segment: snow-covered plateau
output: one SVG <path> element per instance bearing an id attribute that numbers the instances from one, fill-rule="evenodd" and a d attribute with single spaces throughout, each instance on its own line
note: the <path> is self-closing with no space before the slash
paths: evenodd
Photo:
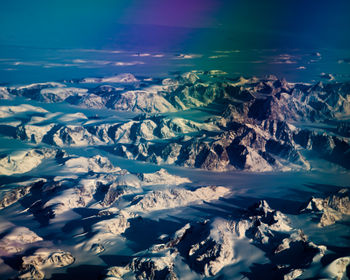
<path id="1" fill-rule="evenodd" d="M 350 275 L 350 82 L 338 81 L 307 83 L 290 83 L 274 76 L 233 78 L 217 70 L 188 72 L 163 78 L 141 77 L 128 73 L 105 77 L 90 77 L 77 80 L 4 86 L 0 88 L 0 279 L 189 279 L 349 279 Z"/>

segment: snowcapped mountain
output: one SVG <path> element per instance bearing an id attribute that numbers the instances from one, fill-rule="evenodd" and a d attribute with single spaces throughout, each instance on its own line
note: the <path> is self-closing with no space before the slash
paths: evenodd
<path id="1" fill-rule="evenodd" d="M 233 220 L 219 219 L 188 224 L 178 230 L 164 243 L 157 244 L 146 250 L 143 255 L 134 257 L 128 265 L 120 267 L 115 266 L 108 269 L 106 279 L 113 279 L 122 278 L 131 272 L 137 277 L 145 277 L 151 279 L 156 279 L 157 275 L 163 279 L 179 279 L 177 275 L 176 263 L 180 259 L 184 262 L 194 271 L 207 277 L 216 276 L 225 266 L 239 263 L 241 257 L 235 252 L 239 250 L 239 243 L 249 246 L 260 246 L 267 254 L 269 259 L 276 267 L 270 272 L 266 271 L 272 279 L 295 279 L 309 269 L 325 255 L 327 248 L 323 246 L 318 246 L 308 240 L 307 236 L 300 230 L 291 228 L 288 218 L 283 214 L 270 208 L 266 201 L 261 201 L 248 208 L 241 219 L 237 221 Z M 293 259 L 293 264 L 289 266 L 282 265 L 288 259 Z M 298 259 L 294 258 L 298 255 Z"/>
<path id="2" fill-rule="evenodd" d="M 99 100 L 104 107 L 119 110 L 154 113 L 158 112 L 162 113 L 199 107 L 207 106 L 213 103 L 218 103 L 233 107 L 246 117 L 261 120 L 269 119 L 280 120 L 321 120 L 338 118 L 349 115 L 350 111 L 349 98 L 349 83 L 336 83 L 298 84 L 288 83 L 285 79 L 280 80 L 274 76 L 270 76 L 263 79 L 252 78 L 233 81 L 222 76 L 213 76 L 208 72 L 191 72 L 172 78 L 165 79 L 159 84 L 131 84 L 139 81 L 132 74 L 123 74 L 113 77 L 96 79 L 83 79 L 84 84 L 105 83 L 95 88 L 88 88 L 72 87 L 68 84 L 56 83 L 41 83 L 17 87 L 3 88 L 2 91 L 36 100 L 43 102 L 57 102 L 64 101 L 82 106 L 93 107 L 93 100 Z M 118 84 L 122 87 L 109 86 L 108 83 Z M 129 89 L 124 87 L 124 83 L 131 83 Z"/>
<path id="3" fill-rule="evenodd" d="M 52 158 L 58 155 L 58 150 L 43 148 L 45 149 L 33 149 L 20 151 L 13 154 L 8 155 L 0 160 L 0 174 L 5 175 L 11 175 L 20 173 L 25 173 L 36 167 L 40 165 L 44 159 Z"/>
<path id="4" fill-rule="evenodd" d="M 114 76 L 102 78 L 85 78 L 81 80 L 77 81 L 80 83 L 85 83 L 89 84 L 94 83 L 135 83 L 139 81 L 133 74 L 129 73 L 124 73 L 122 74 L 121 74 Z"/>
<path id="5" fill-rule="evenodd" d="M 149 79 L 126 73 L 104 78 L 88 78 L 57 83 L 52 82 L 0 88 L 0 278 L 9 279 L 187 279 L 261 279 L 261 274 L 266 279 L 347 279 L 349 272 L 348 244 L 350 143 L 349 139 L 350 87 L 348 82 L 291 83 L 273 76 L 258 78 L 231 78 L 218 70 L 189 72 L 160 79 Z"/>
<path id="6" fill-rule="evenodd" d="M 113 152 L 119 156 L 159 164 L 163 163 L 221 171 L 238 169 L 239 170 L 261 171 L 311 169 L 304 152 L 310 150 L 325 159 L 349 169 L 349 157 L 346 151 L 350 148 L 347 138 L 347 128 L 345 120 L 350 114 L 348 83 L 293 84 L 272 76 L 261 79 L 256 78 L 232 80 L 218 75 L 214 76 L 207 72 L 189 72 L 176 77 L 162 80 L 161 84 L 135 85 L 135 89 L 116 88 L 108 85 L 102 85 L 91 89 L 77 88 L 55 83 L 45 83 L 6 89 L 12 94 L 24 96 L 43 102 L 56 102 L 63 101 L 88 108 L 109 108 L 119 111 L 145 112 L 149 113 L 128 121 L 95 124 L 87 121 L 73 124 L 49 122 L 12 124 L 8 131 L 16 138 L 63 147 L 68 146 L 109 146 L 116 144 Z M 185 112 L 189 110 L 204 110 L 204 107 L 214 111 L 211 117 L 197 121 L 187 119 L 180 116 L 172 116 L 170 112 Z M 119 84 L 137 82 L 136 78 L 128 74 L 105 79 L 101 78 L 98 82 L 105 83 L 111 82 Z M 312 123 L 326 126 L 336 120 L 337 129 L 312 129 Z M 4 118 L 14 116 L 14 108 L 2 108 Z M 95 84 L 97 80 L 83 82 Z"/>

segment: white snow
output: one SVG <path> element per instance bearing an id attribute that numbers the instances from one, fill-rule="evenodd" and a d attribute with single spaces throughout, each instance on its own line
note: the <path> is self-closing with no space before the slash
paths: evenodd
<path id="1" fill-rule="evenodd" d="M 40 107 L 33 106 L 28 104 L 20 104 L 22 105 L 12 106 L 0 106 L 0 118 L 6 118 L 14 116 L 16 114 L 17 114 L 25 112 L 33 112 L 44 113 L 48 113 L 48 111 Z"/>
<path id="2" fill-rule="evenodd" d="M 178 111 L 174 107 L 165 97 L 161 92 L 157 92 L 162 88 L 158 86 L 153 86 L 142 90 L 138 90 L 128 91 L 122 93 L 120 98 L 115 102 L 114 107 L 117 110 L 127 111 L 142 112 L 173 112 Z"/>
<path id="3" fill-rule="evenodd" d="M 247 146 L 248 153 L 246 157 L 245 168 L 248 170 L 259 172 L 263 172 L 272 171 L 273 169 L 271 165 L 260 155 L 254 150 L 252 148 L 248 147 Z"/>
<path id="4" fill-rule="evenodd" d="M 78 188 L 72 188 L 64 191 L 59 194 L 52 199 L 45 203 L 44 207 L 53 207 L 53 208 L 55 215 L 59 215 L 69 210 L 80 207 L 86 207 L 87 203 L 91 201 L 92 197 L 91 193 L 87 192 L 84 191 L 84 189 Z"/>
<path id="5" fill-rule="evenodd" d="M 68 114 L 66 114 L 59 118 L 60 121 L 65 123 L 67 122 L 86 120 L 88 119 L 83 113 L 79 112 L 78 113 Z"/>
<path id="6" fill-rule="evenodd" d="M 40 143 L 43 139 L 43 138 L 55 125 L 56 124 L 40 125 L 29 125 L 29 124 L 24 126 L 24 131 L 26 135 L 26 136 L 29 141 L 34 140 L 35 143 Z"/>
<path id="7" fill-rule="evenodd" d="M 307 93 L 291 84 L 273 77 L 232 80 L 224 77 L 221 71 L 192 71 L 163 81 L 162 85 L 148 86 L 149 78 L 142 84 L 131 73 L 102 78 L 82 79 L 95 94 L 61 84 L 47 83 L 9 89 L 0 87 L 0 98 L 12 97 L 8 92 L 13 90 L 15 101 L 4 100 L 2 104 L 16 104 L 26 96 L 35 99 L 27 102 L 36 105 L 37 101 L 60 102 L 72 95 L 79 105 L 91 108 L 79 110 L 64 103 L 42 105 L 45 109 L 30 105 L 0 106 L 0 115 L 3 126 L 16 140 L 3 139 L 2 156 L 0 160 L 0 175 L 10 176 L 27 172 L 37 166 L 45 168 L 46 183 L 40 190 L 40 184 L 31 190 L 27 180 L 38 180 L 38 171 L 25 175 L 27 181 L 5 184 L 1 192 L 0 255 L 22 257 L 24 272 L 17 277 L 21 279 L 45 278 L 46 271 L 64 273 L 65 269 L 56 269 L 77 261 L 76 265 L 106 265 L 104 257 L 111 255 L 127 259 L 128 264 L 108 268 L 107 279 L 151 278 L 159 274 L 169 279 L 236 278 L 242 277 L 242 272 L 252 273 L 251 278 L 255 278 L 254 265 L 272 265 L 282 257 L 285 264 L 274 266 L 281 279 L 318 278 L 345 279 L 350 257 L 341 255 L 324 268 L 323 257 L 338 240 L 340 250 L 345 249 L 346 222 L 350 214 L 349 189 L 344 189 L 325 198 L 323 194 L 312 198 L 302 215 L 288 215 L 273 209 L 263 200 L 252 208 L 244 209 L 254 197 L 270 199 L 277 205 L 285 200 L 302 199 L 304 192 L 316 194 L 312 187 L 301 185 L 306 182 L 316 181 L 323 184 L 347 185 L 346 171 L 340 174 L 314 172 L 280 174 L 279 171 L 295 170 L 302 166 L 307 169 L 308 164 L 303 157 L 317 144 L 311 138 L 319 135 L 325 142 L 321 149 L 337 152 L 338 142 L 349 144 L 348 137 L 331 134 L 318 123 L 308 139 L 305 135 L 306 149 L 296 143 L 295 135 L 304 129 L 302 116 L 315 113 L 316 122 L 327 118 L 345 117 L 350 111 L 350 95 L 337 92 L 338 83 L 329 95 L 321 83 L 314 92 L 312 85 L 303 84 Z M 263 120 L 249 116 L 250 102 L 243 101 L 245 97 L 260 98 L 271 97 L 271 113 Z M 66 146 L 64 159 L 44 160 L 56 156 L 58 150 L 33 149 L 34 145 L 25 139 L 48 147 L 53 137 L 53 145 Z M 225 114 L 194 107 L 207 105 L 223 95 Z M 48 220 L 47 230 L 50 240 L 43 240 L 39 235 L 47 228 L 38 227 L 42 217 Z M 93 83 L 125 83 L 125 89 L 104 85 L 100 93 Z M 178 164 L 216 170 L 214 172 L 169 166 L 164 164 Z M 268 149 L 266 144 L 269 140 L 279 142 L 283 151 Z M 146 164 L 119 158 L 119 147 L 129 159 L 145 158 Z M 21 143 L 32 148 L 8 154 L 9 146 L 15 151 Z M 308 104 L 312 101 L 324 106 L 324 110 L 314 110 Z M 136 117 L 134 113 L 114 112 L 105 107 L 119 110 L 146 113 Z M 339 220 L 345 220 L 321 231 L 316 228 L 320 217 L 319 225 L 325 227 Z M 146 236 L 141 225 L 151 223 L 150 234 Z M 230 172 L 217 172 L 241 168 L 252 173 Z M 52 248 L 51 239 L 60 242 L 61 249 Z M 311 263 L 290 266 L 289 260 L 296 264 L 306 259 Z M 134 174 L 113 165 L 114 163 L 133 170 Z M 227 87 L 237 87 L 238 95 L 229 91 Z M 20 180 L 22 176 L 15 176 L 4 181 Z M 265 88 L 271 87 L 272 93 L 259 92 Z M 329 250 L 320 244 L 326 239 Z M 243 191 L 236 197 L 231 197 L 239 189 Z M 31 226 L 19 229 L 13 224 Z M 0 261 L 2 267 L 9 267 L 6 262 Z M 99 116 L 88 121 L 86 116 Z M 95 255 L 106 252 L 102 259 Z M 297 223 L 302 230 L 292 228 Z M 294 253 L 300 249 L 298 260 Z M 254 174 L 268 171 L 272 174 Z M 292 121 L 294 125 L 280 123 Z M 0 278 L 4 275 L 0 268 Z"/>
<path id="8" fill-rule="evenodd" d="M 111 77 L 106 78 L 102 78 L 101 81 L 103 83 L 131 83 L 138 82 L 138 80 L 134 75 L 129 73 L 124 73 L 126 74 L 121 74 Z"/>
<path id="9" fill-rule="evenodd" d="M 10 100 L 14 98 L 14 96 L 13 96 L 9 93 L 7 88 L 5 87 L 0 87 L 0 100 L 2 99 L 6 100 L 4 99 Z"/>
<path id="10" fill-rule="evenodd" d="M 35 89 L 43 87 L 65 87 L 66 85 L 61 83 L 53 82 L 45 82 L 43 83 L 35 83 L 12 88 L 10 89 L 15 89 L 21 91 L 26 90 Z"/>
<path id="11" fill-rule="evenodd" d="M 4 251 L 10 253 L 18 253 L 24 250 L 26 246 L 26 245 L 41 241 L 43 240 L 42 238 L 32 231 L 25 227 L 15 227 L 12 231 L 5 235 L 0 241 L 0 251 Z"/>
<path id="12" fill-rule="evenodd" d="M 30 192 L 31 188 L 30 184 L 26 186 L 18 187 L 17 188 L 13 188 L 5 192 L 0 201 L 0 210 L 9 206 L 15 203 L 20 199 L 25 196 Z"/>
<path id="13" fill-rule="evenodd" d="M 61 267 L 67 266 L 73 263 L 75 259 L 70 252 L 66 252 L 61 250 L 55 250 L 43 248 L 39 248 L 41 249 L 36 250 L 33 255 L 27 256 L 22 257 L 22 272 L 19 276 L 19 279 L 44 279 L 45 275 L 41 269 Z"/>
<path id="14" fill-rule="evenodd" d="M 120 211 L 116 216 L 115 218 L 104 220 L 95 224 L 93 227 L 93 231 L 98 233 L 99 238 L 103 235 L 109 235 L 107 236 L 115 235 L 119 235 L 125 232 L 126 229 L 129 228 L 130 224 L 127 219 L 133 218 L 136 216 L 135 215 L 126 211 Z M 100 239 L 96 239 L 96 237 L 95 236 L 94 240 L 102 240 Z"/>
<path id="15" fill-rule="evenodd" d="M 209 186 L 207 187 L 201 187 L 193 191 L 188 190 L 181 188 L 168 189 L 164 190 L 152 191 L 142 196 L 140 200 L 134 205 L 130 206 L 128 209 L 134 212 L 138 211 L 141 212 L 148 212 L 158 210 L 167 209 L 184 206 L 194 203 L 201 203 L 204 201 L 209 201 L 216 200 L 231 193 L 231 190 L 228 188 L 220 186 Z M 136 200 L 140 197 L 136 196 L 134 200 Z"/>
<path id="16" fill-rule="evenodd" d="M 125 275 L 131 272 L 135 273 L 138 279 L 152 279 L 155 274 L 160 271 L 163 271 L 164 279 L 174 280 L 178 279 L 175 274 L 173 268 L 174 261 L 178 254 L 177 252 L 165 252 L 163 256 L 143 257 L 135 257 L 128 265 L 124 266 L 114 266 L 109 268 L 106 275 L 107 276 L 106 280 L 108 279 L 112 280 L 119 279 L 124 279 Z"/>
<path id="17" fill-rule="evenodd" d="M 165 169 L 161 169 L 153 173 L 145 173 L 141 174 L 142 184 L 143 186 L 154 185 L 178 185 L 186 183 L 191 183 L 191 181 L 187 178 L 169 174 Z"/>
<path id="18" fill-rule="evenodd" d="M 36 250 L 34 254 L 29 256 L 26 256 L 22 257 L 22 264 L 24 267 L 28 265 L 34 265 L 41 268 L 50 267 L 62 267 L 67 266 L 73 263 L 75 259 L 74 258 L 70 252 L 66 252 L 61 250 L 58 250 L 43 248 Z"/>
<path id="19" fill-rule="evenodd" d="M 93 250 L 94 247 L 99 246 L 103 248 L 108 248 L 108 246 L 114 243 L 116 238 L 125 232 L 130 226 L 130 224 L 128 220 L 136 217 L 136 215 L 127 211 L 120 211 L 116 210 L 115 217 L 109 219 L 103 220 L 93 225 L 92 230 L 94 233 L 93 237 L 87 241 L 79 245 L 79 247 L 81 246 L 85 249 L 89 251 Z"/>
<path id="20" fill-rule="evenodd" d="M 70 146 L 79 146 L 100 145 L 104 145 L 105 143 L 96 136 L 88 132 L 88 130 L 83 127 L 79 125 L 67 125 L 63 127 L 62 127 L 57 131 L 55 133 L 53 137 L 53 140 L 56 145 L 62 147 L 67 145 Z"/>
<path id="21" fill-rule="evenodd" d="M 61 102 L 68 98 L 68 97 L 75 96 L 81 96 L 86 95 L 88 90 L 87 89 L 70 87 L 59 87 L 55 88 L 45 88 L 40 91 L 40 95 L 41 101 L 52 103 L 50 102 Z"/>
<path id="22" fill-rule="evenodd" d="M 25 173 L 31 170 L 40 165 L 43 160 L 46 159 L 51 158 L 55 156 L 57 152 L 56 150 L 45 148 L 40 149 L 35 149 L 20 151 L 9 155 L 1 159 L 0 160 L 0 175 L 11 175 L 16 174 Z"/>
<path id="23" fill-rule="evenodd" d="M 322 274 L 323 277 L 327 277 L 327 279 L 346 279 L 346 270 L 350 263 L 350 256 L 345 256 L 347 257 L 342 257 L 335 260 L 325 268 Z"/>
<path id="24" fill-rule="evenodd" d="M 138 82 L 138 79 L 132 74 L 128 73 L 125 73 L 121 74 L 109 77 L 101 78 L 85 78 L 80 82 L 83 83 L 133 83 Z"/>
<path id="25" fill-rule="evenodd" d="M 81 157 L 79 157 L 70 159 L 66 161 L 64 165 L 66 170 L 72 173 L 80 173 L 95 172 L 110 173 L 119 172 L 122 170 L 118 167 L 114 167 L 108 159 L 99 155 L 97 155 L 91 158 Z"/>

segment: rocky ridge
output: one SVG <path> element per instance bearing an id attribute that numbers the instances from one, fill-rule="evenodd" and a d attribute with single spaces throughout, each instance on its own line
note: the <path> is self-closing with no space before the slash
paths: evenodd
<path id="1" fill-rule="evenodd" d="M 329 196 L 325 198 L 318 198 L 312 197 L 307 204 L 306 207 L 301 210 L 302 213 L 308 212 L 321 214 L 320 220 L 318 225 L 321 227 L 325 227 L 331 225 L 340 220 L 343 219 L 343 215 L 350 215 L 350 193 L 349 189 L 341 189 L 336 193 Z"/>
<path id="2" fill-rule="evenodd" d="M 212 221 L 207 220 L 197 223 L 187 224 L 176 232 L 166 243 L 157 244 L 145 251 L 144 256 L 135 256 L 127 265 L 110 267 L 107 271 L 105 279 L 123 279 L 127 275 L 134 275 L 138 279 L 180 279 L 175 265 L 179 259 L 186 263 L 191 269 L 206 277 L 216 276 L 223 267 L 237 263 L 240 257 L 235 251 L 237 240 L 243 240 L 247 246 L 257 246 L 263 249 L 269 257 L 271 264 L 274 268 L 269 277 L 276 279 L 296 279 L 321 259 L 328 249 L 324 246 L 319 246 L 309 241 L 306 235 L 300 230 L 291 228 L 287 217 L 283 214 L 270 208 L 266 201 L 262 201 L 249 207 L 240 220 L 223 219 L 219 218 Z M 284 265 L 286 258 L 293 259 L 292 265 Z M 337 263 L 346 263 L 346 259 L 338 259 Z M 243 274 L 250 279 L 249 272 Z"/>
<path id="3" fill-rule="evenodd" d="M 42 143 L 60 147 L 71 146 L 96 146 L 107 147 L 118 156 L 160 164 L 172 164 L 218 171 L 235 170 L 244 170 L 257 172 L 289 170 L 307 170 L 313 167 L 304 153 L 311 151 L 314 155 L 348 169 L 349 165 L 349 145 L 347 120 L 350 116 L 349 93 L 350 86 L 347 82 L 338 83 L 296 84 L 271 76 L 263 78 L 233 79 L 222 76 L 214 76 L 207 72 L 194 71 L 158 82 L 143 84 L 126 74 L 127 88 L 114 88 L 115 84 L 126 84 L 122 75 L 117 80 L 101 79 L 97 81 L 104 84 L 93 88 L 74 90 L 69 84 L 55 83 L 45 83 L 19 87 L 7 88 L 9 94 L 23 96 L 44 102 L 55 102 L 59 100 L 73 104 L 95 108 L 111 108 L 118 111 L 130 111 L 144 113 L 131 120 L 120 122 L 108 122 L 95 124 L 84 119 L 79 122 L 57 123 L 47 120 L 43 123 L 34 122 L 28 123 L 8 122 L 2 129 L 7 136 L 36 143 Z M 212 117 L 199 121 L 190 120 L 180 115 L 171 115 L 171 112 L 182 112 L 208 108 L 214 112 Z M 58 92 L 51 100 L 47 100 L 49 93 Z M 97 80 L 90 81 L 93 85 Z M 11 110 L 4 108 L 4 112 Z M 13 116 L 6 113 L 6 117 Z M 312 128 L 318 125 L 319 129 Z M 44 111 L 39 112 L 45 115 Z"/>

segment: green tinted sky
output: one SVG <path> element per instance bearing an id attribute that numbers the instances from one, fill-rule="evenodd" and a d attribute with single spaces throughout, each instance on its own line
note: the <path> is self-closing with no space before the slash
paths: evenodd
<path id="1" fill-rule="evenodd" d="M 278 1 L 246 0 L 171 0 L 120 0 L 87 0 L 83 1 L 79 0 L 49 0 L 2 0 L 0 12 L 0 44 L 5 45 L 13 44 L 17 45 L 55 47 L 85 47 L 106 48 L 138 46 L 149 47 L 179 48 L 188 46 L 195 47 L 221 48 L 228 49 L 238 47 L 262 47 L 337 47 L 346 48 L 350 47 L 349 29 L 350 25 L 350 0 L 334 1 L 310 0 Z"/>

